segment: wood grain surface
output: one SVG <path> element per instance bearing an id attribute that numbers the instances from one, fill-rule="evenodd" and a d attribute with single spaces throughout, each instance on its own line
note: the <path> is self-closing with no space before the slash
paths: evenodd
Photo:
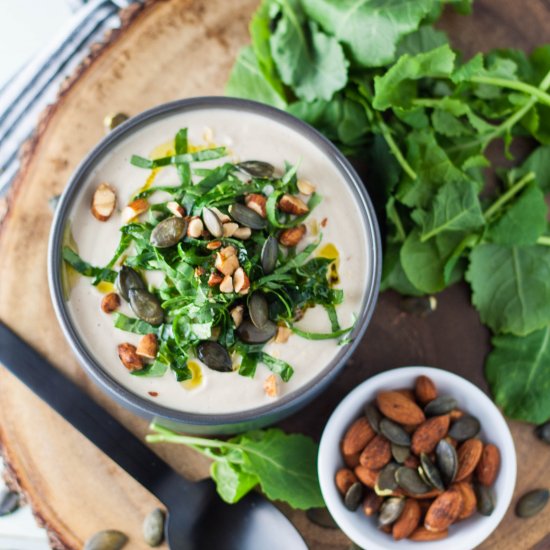
<path id="1" fill-rule="evenodd" d="M 22 169 L 10 198 L 9 212 L 0 232 L 0 318 L 88 392 L 140 438 L 147 432 L 147 423 L 114 404 L 87 379 L 62 336 L 50 302 L 46 272 L 47 242 L 52 216 L 47 204 L 48 198 L 62 191 L 74 167 L 103 135 L 102 120 L 107 113 L 123 111 L 133 115 L 160 103 L 192 95 L 221 94 L 238 48 L 248 41 L 247 24 L 258 0 L 171 0 L 148 3 L 144 8 L 136 6 L 125 12 L 123 29 L 111 34 L 63 89 L 56 103 L 44 114 L 34 139 L 25 147 Z M 98 529 L 116 528 L 130 535 L 132 549 L 146 548 L 140 535 L 143 516 L 160 503 L 14 378 L 4 369 L 0 369 L 0 441 L 12 482 L 25 494 L 38 518 L 47 527 L 53 547 L 77 549 Z M 339 380 L 309 407 L 283 422 L 281 427 L 319 437 L 327 417 L 345 394 L 374 373 L 404 365 L 431 365 L 461 374 L 486 390 L 482 366 L 489 347 L 489 334 L 470 305 L 467 287 L 458 284 L 439 295 L 437 310 L 424 318 L 401 311 L 400 297 L 393 293 L 382 294 L 366 335 Z M 441 26 L 451 33 L 454 43 L 469 55 L 495 47 L 529 48 L 550 40 L 550 2 L 543 0 L 477 0 L 473 18 L 446 12 Z M 512 507 L 494 534 L 480 548 L 496 550 L 550 549 L 550 507 L 530 521 L 515 518 Z M 531 426 L 510 422 L 519 459 L 516 496 L 549 481 L 550 451 L 534 437 Z M 305 537 L 311 549 L 343 550 L 350 544 L 340 531 L 321 528 L 309 522 L 304 513 L 283 508 Z M 163 445 L 153 449 L 185 476 L 196 480 L 207 475 L 208 464 L 194 453 L 183 448 Z M 369 188 L 368 167 L 364 178 Z"/>

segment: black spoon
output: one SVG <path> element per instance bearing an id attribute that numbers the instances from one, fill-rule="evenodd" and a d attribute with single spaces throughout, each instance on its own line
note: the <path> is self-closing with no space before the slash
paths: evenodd
<path id="1" fill-rule="evenodd" d="M 160 500 L 167 507 L 168 515 L 165 530 L 165 536 L 171 550 L 302 550 L 307 548 L 301 536 L 289 521 L 277 508 L 258 493 L 250 493 L 237 504 L 227 505 L 217 495 L 213 481 L 191 482 L 183 478 L 71 381 L 63 375 L 0 321 L 0 362 L 63 417 Z"/>

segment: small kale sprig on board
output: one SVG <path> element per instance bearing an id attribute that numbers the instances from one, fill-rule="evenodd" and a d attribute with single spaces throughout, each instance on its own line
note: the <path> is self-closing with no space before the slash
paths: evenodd
<path id="1" fill-rule="evenodd" d="M 274 428 L 247 432 L 225 440 L 213 439 L 179 434 L 154 423 L 150 426 L 153 433 L 147 436 L 146 440 L 151 443 L 159 442 L 181 444 L 188 446 L 212 459 L 211 476 L 216 484 L 218 493 L 225 502 L 236 503 L 251 490 L 258 485 L 269 499 L 283 501 L 297 509 L 305 509 L 325 506 L 320 490 L 316 466 L 318 446 L 311 438 L 300 434 L 285 434 L 282 430 Z"/>
<path id="2" fill-rule="evenodd" d="M 314 125 L 345 152 L 368 162 L 371 179 L 367 184 L 386 220 L 386 236 L 382 289 L 394 289 L 406 295 L 432 294 L 464 278 L 472 285 L 472 301 L 485 324 L 495 333 L 494 349 L 487 362 L 486 374 L 497 402 L 510 417 L 541 423 L 550 416 L 550 338 L 550 252 L 545 195 L 550 189 L 550 46 L 544 45 L 529 54 L 513 49 L 496 50 L 463 62 L 450 45 L 446 35 L 432 26 L 447 3 L 463 13 L 469 13 L 473 1 L 398 0 L 381 3 L 332 0 L 264 0 L 250 23 L 251 45 L 241 50 L 227 85 L 227 94 L 266 102 L 288 111 Z M 506 172 L 493 164 L 485 152 L 496 139 L 502 141 L 507 158 L 513 159 L 510 148 L 515 137 L 530 138 L 534 152 L 520 165 Z M 489 198 L 481 198 L 487 168 L 493 168 L 500 177 L 500 189 Z"/>

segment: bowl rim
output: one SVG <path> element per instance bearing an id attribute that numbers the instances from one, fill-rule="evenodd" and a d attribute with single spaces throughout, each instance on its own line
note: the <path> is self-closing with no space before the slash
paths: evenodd
<path id="1" fill-rule="evenodd" d="M 281 417 L 315 397 L 340 371 L 361 340 L 371 318 L 376 304 L 380 284 L 382 257 L 380 232 L 374 208 L 365 186 L 356 171 L 345 157 L 329 140 L 308 124 L 281 110 L 255 101 L 219 96 L 201 96 L 165 103 L 134 116 L 117 127 L 103 138 L 84 158 L 70 177 L 57 206 L 51 228 L 48 249 L 48 279 L 52 303 L 63 332 L 73 351 L 88 374 L 107 393 L 132 411 L 146 417 L 159 417 L 165 420 L 197 426 L 234 425 L 250 421 L 260 421 L 276 414 Z M 357 204 L 366 230 L 367 253 L 372 267 L 372 276 L 362 302 L 354 331 L 349 336 L 354 340 L 345 346 L 312 380 L 274 403 L 237 412 L 205 414 L 182 411 L 161 405 L 133 393 L 116 380 L 96 361 L 79 336 L 66 306 L 61 287 L 61 275 L 63 232 L 73 203 L 80 190 L 80 185 L 110 148 L 141 128 L 165 118 L 191 111 L 205 109 L 227 109 L 241 111 L 270 118 L 294 130 L 311 142 L 324 154 L 330 158 L 352 193 Z"/>
<path id="2" fill-rule="evenodd" d="M 513 496 L 517 474 L 517 459 L 512 435 L 504 417 L 489 396 L 467 379 L 449 371 L 428 366 L 405 366 L 382 372 L 366 380 L 345 396 L 333 411 L 322 433 L 319 449 L 317 466 L 321 491 L 329 512 L 345 534 L 361 547 L 366 547 L 370 550 L 386 550 L 395 547 L 441 550 L 449 548 L 456 550 L 469 550 L 477 546 L 491 534 L 501 522 L 508 509 Z M 422 374 L 432 378 L 437 385 L 438 381 L 449 383 L 459 383 L 470 396 L 474 403 L 484 402 L 490 411 L 490 418 L 484 421 L 494 427 L 498 425 L 500 455 L 507 457 L 506 468 L 501 464 L 499 473 L 506 481 L 504 488 L 498 495 L 497 505 L 491 516 L 481 517 L 485 522 L 485 529 L 479 529 L 468 538 L 466 533 L 461 532 L 458 541 L 454 535 L 424 544 L 407 540 L 395 541 L 390 535 L 382 546 L 376 541 L 365 538 L 364 530 L 357 528 L 355 518 L 343 505 L 341 498 L 334 485 L 335 465 L 329 457 L 333 450 L 334 437 L 338 436 L 338 441 L 354 417 L 350 411 L 373 397 L 377 387 L 397 382 L 403 375 L 413 379 Z M 378 532 L 377 526 L 369 524 L 369 531 Z M 373 518 L 364 517 L 367 522 Z"/>

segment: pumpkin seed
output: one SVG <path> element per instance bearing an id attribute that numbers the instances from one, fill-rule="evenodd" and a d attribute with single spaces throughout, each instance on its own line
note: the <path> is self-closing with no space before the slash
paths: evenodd
<path id="1" fill-rule="evenodd" d="M 173 216 L 165 219 L 156 225 L 151 234 L 150 241 L 153 246 L 157 248 L 167 248 L 176 245 L 185 236 L 187 229 L 187 222 L 184 218 Z"/>
<path id="2" fill-rule="evenodd" d="M 447 487 L 455 478 L 458 468 L 458 457 L 455 449 L 447 440 L 443 439 L 438 442 L 435 452 L 436 452 L 436 461 L 438 469 L 441 475 L 442 480 Z"/>
<path id="3" fill-rule="evenodd" d="M 449 436 L 461 442 L 474 437 L 479 433 L 481 427 L 478 419 L 470 415 L 464 415 L 453 423 L 448 433 Z"/>
<path id="4" fill-rule="evenodd" d="M 378 434 L 380 433 L 380 421 L 384 418 L 378 409 L 373 403 L 368 403 L 365 407 L 364 411 L 368 421 L 373 430 Z"/>
<path id="5" fill-rule="evenodd" d="M 379 526 L 383 526 L 391 524 L 395 522 L 400 516 L 403 511 L 405 504 L 405 499 L 397 497 L 393 497 L 385 500 L 380 509 L 378 520 Z"/>
<path id="6" fill-rule="evenodd" d="M 477 504 L 477 508 L 479 513 L 485 516 L 490 516 L 494 510 L 495 506 L 495 500 L 494 495 L 492 491 L 489 487 L 479 484 L 475 484 L 474 489 L 476 496 Z"/>
<path id="7" fill-rule="evenodd" d="M 245 161 L 237 164 L 234 166 L 243 173 L 252 177 L 257 178 L 268 179 L 272 177 L 275 169 L 274 166 L 269 163 L 262 161 L 258 161 L 253 160 L 249 161 Z"/>
<path id="8" fill-rule="evenodd" d="M 354 482 L 351 486 L 346 493 L 344 499 L 344 504 L 349 511 L 355 511 L 358 507 L 362 499 L 363 495 L 363 485 L 359 482 Z"/>
<path id="9" fill-rule="evenodd" d="M 535 432 L 538 438 L 544 442 L 548 444 L 550 444 L 550 421 L 547 421 L 547 422 L 543 424 L 536 427 Z"/>
<path id="10" fill-rule="evenodd" d="M 387 496 L 393 494 L 398 488 L 397 482 L 395 478 L 395 474 L 397 470 L 400 466 L 394 463 L 389 463 L 381 470 L 377 477 L 375 485 L 375 491 L 377 495 L 382 496 Z"/>
<path id="11" fill-rule="evenodd" d="M 273 337 L 274 337 L 277 331 L 277 326 L 272 321 L 268 320 L 262 328 L 257 328 L 250 320 L 244 320 L 237 330 L 237 334 L 240 340 L 246 343 L 253 344 L 257 344 L 266 342 Z"/>
<path id="12" fill-rule="evenodd" d="M 133 268 L 123 265 L 117 276 L 116 282 L 116 286 L 121 296 L 128 302 L 129 300 L 129 291 L 133 289 L 145 289 L 145 284 L 139 274 Z"/>
<path id="13" fill-rule="evenodd" d="M 225 347 L 214 341 L 203 341 L 198 344 L 196 349 L 198 358 L 208 367 L 219 372 L 231 372 L 233 368 L 231 357 Z"/>
<path id="14" fill-rule="evenodd" d="M 9 515 L 17 510 L 20 506 L 20 498 L 19 493 L 5 489 L 0 495 L 0 517 Z"/>
<path id="15" fill-rule="evenodd" d="M 431 485 L 437 489 L 443 491 L 445 488 L 439 471 L 430 459 L 426 453 L 421 453 L 420 458 L 420 464 L 419 471 L 420 475 L 424 474 L 426 482 Z"/>
<path id="16" fill-rule="evenodd" d="M 129 298 L 131 308 L 138 318 L 152 325 L 156 326 L 162 324 L 164 317 L 164 312 L 158 299 L 151 293 L 144 289 L 138 289 L 134 288 L 129 290 Z"/>
<path id="17" fill-rule="evenodd" d="M 112 130 L 130 118 L 128 114 L 122 113 L 118 113 L 114 114 L 107 115 L 104 119 L 104 125 L 107 130 Z"/>
<path id="18" fill-rule="evenodd" d="M 96 533 L 85 542 L 84 550 L 118 550 L 124 547 L 129 538 L 122 532 L 115 530 L 104 530 Z"/>
<path id="19" fill-rule="evenodd" d="M 417 494 L 423 494 L 428 492 L 432 489 L 428 484 L 424 482 L 417 471 L 412 468 L 400 466 L 395 473 L 395 478 L 398 485 L 407 492 L 414 495 Z"/>
<path id="20" fill-rule="evenodd" d="M 231 216 L 237 223 L 255 230 L 259 230 L 264 229 L 267 225 L 267 220 L 263 218 L 258 213 L 244 205 L 239 203 L 235 203 L 229 207 L 229 213 Z"/>
<path id="21" fill-rule="evenodd" d="M 248 309 L 251 321 L 257 329 L 262 329 L 268 320 L 268 303 L 263 293 L 256 291 L 250 296 L 248 303 Z"/>
<path id="22" fill-rule="evenodd" d="M 204 224 L 206 228 L 213 237 L 217 238 L 221 238 L 223 235 L 223 225 L 221 221 L 215 212 L 212 209 L 204 207 L 202 211 L 202 217 Z"/>
<path id="23" fill-rule="evenodd" d="M 329 529 L 338 529 L 338 526 L 328 511 L 328 509 L 323 507 L 324 508 L 311 508 L 306 511 L 306 515 L 309 520 L 313 523 L 321 527 Z"/>
<path id="24" fill-rule="evenodd" d="M 272 273 L 275 268 L 277 262 L 279 249 L 278 246 L 278 242 L 276 238 L 270 235 L 266 240 L 262 248 L 261 255 L 261 261 L 263 270 L 266 275 Z"/>
<path id="25" fill-rule="evenodd" d="M 405 461 L 410 455 L 410 448 L 407 446 L 402 446 L 391 443 L 391 449 L 392 455 L 395 461 L 401 464 L 405 462 Z"/>
<path id="26" fill-rule="evenodd" d="M 549 491 L 546 489 L 536 489 L 527 493 L 520 498 L 516 506 L 516 515 L 522 518 L 526 518 L 533 517 L 544 509 L 548 502 L 549 498 Z"/>
<path id="27" fill-rule="evenodd" d="M 403 446 L 409 446 L 411 443 L 411 439 L 409 434 L 400 426 L 396 423 L 386 418 L 384 418 L 380 421 L 379 426 L 380 432 L 391 442 Z"/>
<path id="28" fill-rule="evenodd" d="M 450 396 L 443 395 L 438 397 L 431 401 L 425 406 L 424 411 L 427 416 L 437 416 L 449 413 L 451 411 L 457 407 L 458 403 L 456 399 Z"/>
<path id="29" fill-rule="evenodd" d="M 164 532 L 165 514 L 161 509 L 157 508 L 146 516 L 144 521 L 142 530 L 144 539 L 147 544 L 152 547 L 158 546 L 162 543 L 164 536 Z"/>

